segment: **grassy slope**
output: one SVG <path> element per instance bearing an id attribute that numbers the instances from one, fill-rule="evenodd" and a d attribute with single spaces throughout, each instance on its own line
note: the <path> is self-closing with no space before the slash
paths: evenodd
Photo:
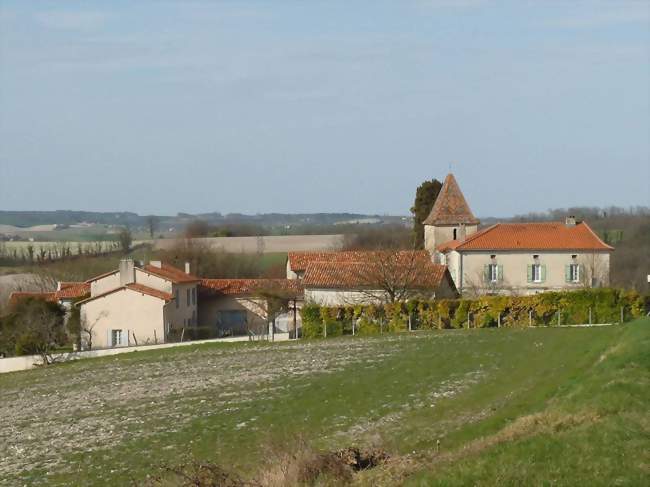
<path id="1" fill-rule="evenodd" d="M 555 392 L 538 408 L 522 411 L 525 415 L 513 414 L 510 422 L 500 429 L 491 428 L 482 433 L 488 435 L 465 444 L 467 450 L 444 455 L 434 456 L 423 471 L 409 479 L 409 485 L 646 485 L 650 476 L 650 418 L 648 407 L 650 396 L 650 320 L 644 319 L 629 325 L 595 361 L 597 349 L 593 345 L 584 368 L 554 378 Z M 535 409 L 540 411 L 536 414 L 530 414 Z"/>
<path id="2" fill-rule="evenodd" d="M 93 398 L 103 394 L 109 407 L 82 412 L 104 423 L 136 417 L 144 423 L 141 429 L 134 423 L 109 447 L 78 448 L 63 443 L 20 479 L 31 484 L 49 471 L 49 483 L 63 485 L 100 485 L 142 477 L 160 462 L 175 463 L 188 456 L 212 460 L 245 473 L 257 470 L 272 445 L 291 445 L 298 435 L 322 450 L 376 443 L 391 452 L 394 458 L 388 465 L 359 475 L 359 483 L 392 485 L 403 481 L 415 485 L 444 484 L 515 484 L 553 481 L 565 485 L 639 482 L 648 471 L 648 422 L 647 418 L 649 321 L 624 326 L 587 329 L 463 330 L 366 339 L 346 338 L 270 348 L 262 346 L 213 346 L 133 355 L 68 364 L 59 368 L 0 376 L 0 388 L 6 392 L 7 405 L 20 408 L 20 399 L 31 403 L 53 392 L 72 395 L 91 389 Z M 165 392 L 158 387 L 169 365 L 182 384 L 184 376 L 201 378 L 190 390 Z M 145 391 L 128 401 L 112 400 L 109 392 L 142 387 Z M 58 420 L 67 425 L 80 413 L 59 405 Z M 262 378 L 239 384 L 226 381 L 240 374 Z M 106 380 L 101 378 L 118 366 L 123 371 Z M 285 367 L 266 377 L 262 372 Z M 436 454 L 436 441 L 441 440 L 441 452 Z"/>

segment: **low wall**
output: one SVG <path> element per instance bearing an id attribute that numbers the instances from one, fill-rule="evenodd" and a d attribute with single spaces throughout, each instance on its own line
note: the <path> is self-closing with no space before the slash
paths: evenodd
<path id="1" fill-rule="evenodd" d="M 182 346 L 186 346 L 210 343 L 218 343 L 241 342 L 251 341 L 251 337 L 246 336 L 234 337 L 215 339 L 161 344 L 157 345 L 149 345 L 124 347 L 58 354 L 53 354 L 53 359 L 59 362 L 99 357 L 111 356 L 121 354 L 139 351 L 155 350 Z M 0 373 L 5 373 L 32 369 L 42 365 L 41 357 L 38 355 L 30 355 L 0 359 Z M 274 336 L 274 341 L 285 341 L 289 340 L 289 333 L 276 333 Z M 255 341 L 266 339 L 265 337 L 257 337 Z"/>

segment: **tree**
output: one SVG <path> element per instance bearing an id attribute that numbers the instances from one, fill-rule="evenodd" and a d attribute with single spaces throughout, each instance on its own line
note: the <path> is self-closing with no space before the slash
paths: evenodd
<path id="1" fill-rule="evenodd" d="M 52 353 L 55 348 L 67 344 L 68 340 L 64 324 L 65 312 L 59 305 L 42 299 L 34 298 L 19 301 L 13 308 L 9 316 L 3 319 L 1 341 L 6 352 L 12 353 L 11 346 L 15 355 L 23 355 L 36 354 L 41 356 L 44 366 L 52 362 Z"/>
<path id="2" fill-rule="evenodd" d="M 132 243 L 132 233 L 128 227 L 123 227 L 118 234 L 118 238 L 121 250 L 126 254 L 130 250 Z"/>
<path id="3" fill-rule="evenodd" d="M 442 187 L 442 183 L 436 179 L 425 181 L 417 188 L 413 207 L 410 210 L 414 218 L 414 226 L 413 230 L 415 235 L 415 242 L 416 248 L 424 248 L 424 227 L 423 222 L 428 216 Z"/>
<path id="4" fill-rule="evenodd" d="M 298 289 L 291 286 L 295 283 L 288 283 L 280 281 L 275 282 L 270 280 L 260 285 L 254 290 L 252 298 L 249 301 L 254 305 L 256 314 L 264 318 L 269 328 L 275 329 L 275 322 L 278 317 L 292 309 L 300 292 Z M 294 333 L 298 332 L 294 328 Z"/>
<path id="5" fill-rule="evenodd" d="M 437 285 L 436 277 L 437 269 L 426 251 L 385 250 L 366 252 L 362 261 L 340 265 L 348 275 L 352 285 L 361 297 L 360 301 L 371 301 L 377 303 L 386 303 L 403 302 L 416 297 L 430 297 Z"/>
<path id="6" fill-rule="evenodd" d="M 150 215 L 146 217 L 146 223 L 151 240 L 152 239 L 154 238 L 154 235 L 158 227 L 158 217 L 154 215 Z"/>
<path id="7" fill-rule="evenodd" d="M 196 219 L 187 224 L 185 231 L 185 238 L 191 238 L 206 237 L 210 231 L 210 225 L 204 220 Z"/>

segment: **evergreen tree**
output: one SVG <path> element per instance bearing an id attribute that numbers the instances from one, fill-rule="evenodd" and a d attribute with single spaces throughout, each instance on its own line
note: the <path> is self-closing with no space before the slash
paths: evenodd
<path id="1" fill-rule="evenodd" d="M 414 219 L 414 236 L 416 248 L 424 248 L 424 227 L 423 223 L 429 214 L 442 187 L 442 183 L 436 179 L 432 179 L 424 182 L 417 188 L 414 204 L 410 211 L 413 215 Z"/>

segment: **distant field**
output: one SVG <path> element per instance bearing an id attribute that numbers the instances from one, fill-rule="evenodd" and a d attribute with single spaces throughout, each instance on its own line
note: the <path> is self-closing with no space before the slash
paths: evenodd
<path id="1" fill-rule="evenodd" d="M 192 239 L 194 242 L 205 245 L 216 250 L 218 249 L 229 252 L 256 253 L 274 253 L 294 251 L 336 250 L 342 248 L 345 236 L 338 233 L 338 235 L 302 235 L 280 236 L 246 237 L 217 237 Z M 155 240 L 155 248 L 168 249 L 177 244 L 177 240 L 171 239 Z"/>
<path id="2" fill-rule="evenodd" d="M 650 319 L 625 325 L 582 329 L 489 329 L 425 332 L 369 338 L 356 337 L 277 344 L 202 345 L 83 361 L 37 370 L 1 375 L 0 428 L 0 485 L 125 485 L 160 471 L 160 464 L 174 465 L 193 459 L 208 460 L 249 479 L 278 466 L 274 462 L 305 444 L 324 452 L 351 446 L 376 446 L 392 457 L 383 465 L 355 474 L 351 483 L 358 485 L 644 485 L 650 463 L 650 425 L 647 406 L 650 399 Z"/>
<path id="3" fill-rule="evenodd" d="M 33 242 L 25 241 L 9 241 L 5 242 L 0 242 L 0 257 L 13 257 L 15 252 L 19 259 L 28 255 L 28 250 L 31 245 L 34 253 L 34 261 L 39 256 L 41 251 L 45 252 L 46 256 L 51 254 L 52 256 L 61 255 L 65 249 L 69 249 L 70 253 L 74 255 L 81 253 L 90 255 L 114 251 L 119 249 L 117 242 L 113 241 L 37 241 Z M 132 245 L 136 246 L 150 242 L 146 240 L 135 240 Z"/>

